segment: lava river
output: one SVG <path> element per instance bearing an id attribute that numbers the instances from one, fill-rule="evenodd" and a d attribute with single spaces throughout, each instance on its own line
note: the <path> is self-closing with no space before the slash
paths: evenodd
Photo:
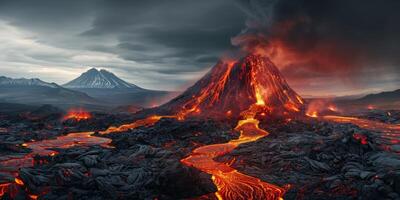
<path id="1" fill-rule="evenodd" d="M 7 192 L 9 192 L 12 198 L 14 194 L 12 189 L 10 189 L 17 185 L 23 186 L 24 184 L 21 179 L 17 178 L 18 176 L 18 170 L 23 167 L 32 167 L 34 164 L 34 155 L 49 156 L 54 156 L 57 152 L 50 149 L 55 148 L 68 148 L 74 146 L 85 146 L 100 145 L 106 147 L 110 147 L 111 139 L 91 136 L 95 132 L 78 132 L 76 133 L 70 133 L 64 136 L 60 136 L 55 139 L 53 139 L 24 143 L 23 146 L 31 149 L 33 151 L 31 153 L 20 156 L 6 156 L 0 157 L 0 166 L 2 166 L 2 173 L 10 174 L 12 176 L 16 177 L 13 182 L 6 183 L 0 184 L 0 198 Z M 37 199 L 38 195 L 29 195 L 30 199 Z"/>
<path id="2" fill-rule="evenodd" d="M 253 108 L 250 108 L 248 113 L 244 117 L 246 118 L 239 121 L 235 129 L 240 132 L 240 136 L 238 139 L 232 140 L 227 143 L 207 145 L 197 148 L 192 151 L 191 155 L 186 158 L 181 160 L 182 163 L 196 168 L 202 171 L 212 175 L 212 179 L 218 190 L 215 195 L 219 200 L 228 199 L 237 200 L 241 199 L 245 200 L 250 199 L 264 199 L 271 200 L 282 199 L 286 189 L 264 182 L 259 179 L 241 173 L 224 163 L 215 162 L 214 158 L 228 153 L 234 150 L 237 146 L 241 144 L 255 141 L 269 134 L 268 132 L 259 128 L 259 121 L 254 118 L 255 112 L 252 112 Z"/>
<path id="3" fill-rule="evenodd" d="M 81 146 L 86 147 L 94 145 L 100 145 L 104 147 L 111 148 L 110 144 L 112 140 L 108 138 L 100 137 L 93 136 L 94 132 L 77 132 L 75 133 L 70 133 L 64 136 L 60 136 L 54 139 L 45 140 L 26 143 L 23 144 L 23 146 L 32 150 L 32 152 L 28 154 L 17 156 L 6 156 L 0 157 L 0 166 L 2 166 L 2 173 L 10 174 L 12 176 L 16 177 L 13 182 L 6 183 L 0 184 L 0 198 L 8 191 L 12 197 L 13 193 L 8 190 L 14 186 L 17 185 L 23 186 L 25 184 L 18 177 L 18 170 L 23 167 L 32 167 L 34 164 L 34 155 L 49 156 L 53 156 L 57 154 L 57 152 L 50 149 L 59 148 L 67 148 L 75 146 Z M 121 132 L 136 128 L 140 126 L 149 126 L 153 125 L 162 118 L 169 118 L 172 116 L 150 116 L 150 117 L 127 124 L 122 125 L 118 127 L 109 127 L 107 130 L 98 132 L 101 134 L 107 134 L 113 132 Z M 38 197 L 35 195 L 30 195 L 30 199 L 35 199 Z"/>

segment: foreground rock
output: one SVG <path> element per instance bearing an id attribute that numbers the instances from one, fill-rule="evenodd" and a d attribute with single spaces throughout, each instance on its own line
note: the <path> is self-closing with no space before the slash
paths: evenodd
<path id="1" fill-rule="evenodd" d="M 262 125 L 272 134 L 255 142 L 242 145 L 231 153 L 218 159 L 222 162 L 231 161 L 233 167 L 246 174 L 260 178 L 264 181 L 281 185 L 289 184 L 291 188 L 286 195 L 285 199 L 400 199 L 399 181 L 400 171 L 400 155 L 393 152 L 387 152 L 375 143 L 378 134 L 370 132 L 349 124 L 338 124 L 309 120 L 304 121 L 293 121 L 289 123 L 265 121 Z"/>
<path id="2" fill-rule="evenodd" d="M 163 199 L 179 199 L 205 195 L 217 191 L 209 175 L 183 165 L 180 160 L 194 148 L 203 144 L 225 142 L 238 135 L 230 133 L 231 125 L 224 123 L 218 123 L 211 121 L 190 121 L 181 122 L 171 119 L 166 119 L 149 128 L 140 128 L 123 133 L 114 133 L 106 136 L 113 139 L 114 148 L 105 148 L 98 146 L 93 146 L 89 148 L 75 147 L 68 149 L 56 149 L 60 153 L 56 156 L 36 157 L 36 162 L 40 163 L 31 168 L 24 168 L 20 170 L 18 178 L 22 180 L 25 185 L 19 186 L 15 198 L 24 199 L 32 195 L 40 196 L 40 199 Z"/>

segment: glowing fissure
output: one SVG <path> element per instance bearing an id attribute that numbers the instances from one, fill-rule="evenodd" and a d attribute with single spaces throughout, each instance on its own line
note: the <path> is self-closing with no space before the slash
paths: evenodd
<path id="1" fill-rule="evenodd" d="M 205 101 L 210 94 L 212 94 L 211 99 L 209 103 L 211 105 L 218 101 L 225 87 L 225 85 L 228 79 L 235 62 L 231 61 L 226 61 L 224 65 L 226 68 L 223 69 L 222 76 L 218 77 L 211 76 L 213 80 L 209 86 L 201 90 L 199 95 L 197 96 L 193 96 L 192 100 L 189 101 L 184 104 L 180 110 L 176 115 L 177 119 L 182 120 L 189 114 L 194 113 L 192 112 L 199 113 L 201 112 L 199 105 Z M 222 73 L 220 72 L 216 72 L 216 74 Z"/>

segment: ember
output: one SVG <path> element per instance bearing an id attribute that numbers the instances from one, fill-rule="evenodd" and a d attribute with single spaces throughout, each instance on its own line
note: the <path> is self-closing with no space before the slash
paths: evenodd
<path id="1" fill-rule="evenodd" d="M 354 133 L 353 136 L 353 138 L 359 141 L 360 141 L 360 143 L 364 145 L 368 144 L 367 137 L 364 135 L 358 133 Z"/>
<path id="2" fill-rule="evenodd" d="M 20 179 L 19 178 L 15 178 L 15 183 L 21 186 L 25 185 L 24 184 L 24 182 Z"/>

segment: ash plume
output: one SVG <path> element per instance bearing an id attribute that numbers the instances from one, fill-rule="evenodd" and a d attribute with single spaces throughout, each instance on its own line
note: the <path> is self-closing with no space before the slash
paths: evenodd
<path id="1" fill-rule="evenodd" d="M 400 2 L 391 0 L 385 2 L 348 0 L 331 0 L 327 1 L 309 0 L 271 0 L 267 1 L 257 0 L 236 0 L 237 5 L 248 15 L 245 29 L 235 37 L 231 39 L 233 45 L 240 47 L 245 52 L 254 52 L 267 55 L 282 71 L 285 76 L 294 83 L 304 84 L 312 78 L 314 82 L 323 78 L 338 77 L 348 83 L 369 84 L 367 79 L 371 80 L 371 76 L 376 77 L 382 85 L 386 82 L 399 82 L 398 78 L 387 76 L 388 72 L 398 77 L 400 73 L 399 65 L 400 59 L 397 55 L 400 50 L 399 41 L 400 29 L 398 25 L 400 14 L 397 10 L 400 6 Z"/>

